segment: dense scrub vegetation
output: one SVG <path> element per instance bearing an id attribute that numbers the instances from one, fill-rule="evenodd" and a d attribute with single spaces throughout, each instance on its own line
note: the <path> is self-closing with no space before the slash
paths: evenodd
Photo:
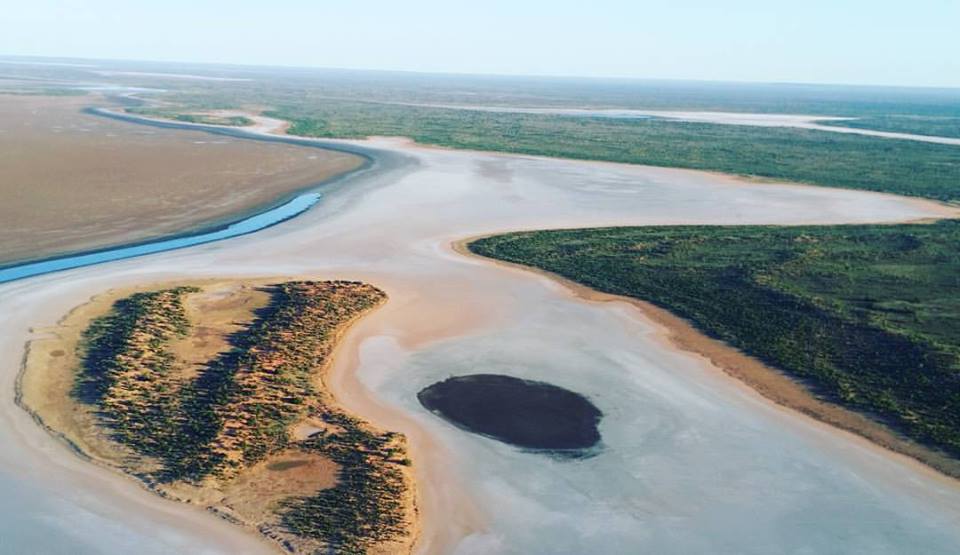
<path id="1" fill-rule="evenodd" d="M 285 70 L 276 68 L 249 69 L 244 75 L 253 79 L 247 82 L 189 82 L 170 80 L 164 86 L 169 92 L 164 96 L 172 101 L 215 107 L 298 105 L 307 108 L 335 100 L 528 107 L 603 108 L 658 110 L 683 110 L 852 116 L 899 114 L 960 116 L 960 93 L 955 89 L 839 86 L 835 85 L 668 81 L 656 80 L 559 78 L 555 77 L 429 74 L 363 71 Z M 157 85 L 157 80 L 152 79 L 144 86 Z"/>
<path id="2" fill-rule="evenodd" d="M 960 149 L 953 146 L 930 144 L 799 129 L 754 127 L 670 121 L 658 119 L 629 119 L 492 112 L 338 101 L 329 101 L 315 106 L 285 105 L 267 114 L 292 121 L 289 133 L 313 137 L 352 138 L 380 135 L 406 135 L 421 143 L 449 147 L 708 170 L 839 187 L 896 193 L 948 201 L 960 201 Z"/>
<path id="3" fill-rule="evenodd" d="M 845 120 L 839 120 L 823 122 L 827 125 L 916 134 L 960 138 L 960 115 L 954 116 L 891 115 L 884 115 Z"/>
<path id="4" fill-rule="evenodd" d="M 542 268 L 602 291 L 648 300 L 687 319 L 709 335 L 725 341 L 802 380 L 832 400 L 885 421 L 912 438 L 957 457 L 960 453 L 960 221 L 925 225 L 792 227 L 727 226 L 719 227 L 669 226 L 528 232 L 496 236 L 472 242 L 468 248 L 481 255 Z"/>
<path id="5" fill-rule="evenodd" d="M 84 372 L 78 376 L 75 392 L 82 400 L 97 405 L 117 440 L 148 456 L 166 458 L 175 442 L 180 410 L 179 386 L 173 372 L 174 358 L 168 348 L 169 341 L 187 332 L 188 326 L 182 302 L 183 295 L 197 291 L 189 286 L 159 291 L 138 293 L 117 302 L 110 314 L 93 321 L 83 336 Z"/>
<path id="6" fill-rule="evenodd" d="M 142 455 L 155 459 L 160 468 L 147 477 L 163 483 L 183 480 L 194 483 L 231 480 L 251 466 L 289 447 L 319 453 L 340 465 L 337 485 L 311 497 L 287 499 L 278 513 L 282 523 L 296 534 L 320 541 L 342 552 L 361 552 L 378 543 L 402 537 L 407 525 L 403 499 L 407 486 L 401 467 L 408 464 L 403 435 L 379 432 L 337 409 L 328 393 L 316 387 L 316 371 L 326 363 L 337 334 L 350 320 L 381 302 L 386 296 L 373 286 L 356 282 L 329 282 L 287 282 L 270 287 L 271 301 L 250 325 L 230 338 L 233 348 L 211 361 L 197 377 L 179 372 L 168 344 L 188 332 L 189 323 L 184 313 L 183 297 L 199 290 L 185 287 L 135 294 L 116 303 L 110 313 L 94 321 L 84 335 L 81 370 L 75 392 L 80 399 L 97 407 L 114 438 Z M 323 431 L 303 441 L 292 438 L 289 430 L 309 415 L 327 422 L 335 432 Z"/>
<path id="7" fill-rule="evenodd" d="M 319 417 L 336 428 L 336 432 L 319 434 L 300 443 L 301 448 L 318 452 L 336 462 L 341 468 L 336 487 L 322 490 L 314 496 L 286 500 L 281 511 L 282 523 L 299 535 L 317 539 L 345 554 L 364 553 L 375 544 L 394 540 L 405 535 L 408 523 L 404 517 L 403 498 L 406 486 L 400 467 L 411 463 L 405 456 L 405 440 L 400 434 L 375 432 L 362 422 L 342 412 L 328 409 L 316 413 Z"/>
<path id="8" fill-rule="evenodd" d="M 238 126 L 237 127 L 253 125 L 254 121 L 249 118 L 244 116 L 234 116 L 230 115 L 224 116 L 211 114 L 193 113 L 182 112 L 175 109 L 147 108 L 140 107 L 127 108 L 128 112 L 146 116 L 164 118 L 189 123 L 209 125 Z"/>

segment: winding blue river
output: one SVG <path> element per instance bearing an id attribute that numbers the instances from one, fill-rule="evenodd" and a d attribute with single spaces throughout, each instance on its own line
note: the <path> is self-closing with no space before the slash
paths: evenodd
<path id="1" fill-rule="evenodd" d="M 347 177 L 376 165 L 382 166 L 382 162 L 393 161 L 391 165 L 399 165 L 390 155 L 380 156 L 375 163 L 371 149 L 355 146 L 324 143 L 302 138 L 258 135 L 238 129 L 149 120 L 126 114 L 112 112 L 96 108 L 88 108 L 84 112 L 97 116 L 153 127 L 172 129 L 184 129 L 250 140 L 297 145 L 349 153 L 363 158 L 364 162 L 360 167 L 317 184 L 313 190 L 301 193 L 282 204 L 231 223 L 191 233 L 187 233 L 136 243 L 53 257 L 37 261 L 0 265 L 0 284 L 49 273 L 188 247 L 253 233 L 297 216 L 319 203 L 322 195 L 315 189 L 322 186 L 326 194 Z"/>
<path id="2" fill-rule="evenodd" d="M 227 225 L 204 232 L 90 252 L 48 259 L 16 265 L 0 267 L 0 283 L 26 278 L 43 274 L 145 255 L 187 247 L 251 233 L 292 218 L 304 212 L 319 202 L 321 195 L 315 192 L 307 192 L 299 195 L 279 206 Z"/>

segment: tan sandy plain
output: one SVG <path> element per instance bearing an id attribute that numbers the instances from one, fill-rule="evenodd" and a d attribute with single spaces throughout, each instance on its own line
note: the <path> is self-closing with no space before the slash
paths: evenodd
<path id="1" fill-rule="evenodd" d="M 147 239 L 228 221 L 236 214 L 276 202 L 284 196 L 361 165 L 361 158 L 348 154 L 283 144 L 260 142 L 174 130 L 162 130 L 82 113 L 82 108 L 98 103 L 95 97 L 0 96 L 0 264 Z"/>

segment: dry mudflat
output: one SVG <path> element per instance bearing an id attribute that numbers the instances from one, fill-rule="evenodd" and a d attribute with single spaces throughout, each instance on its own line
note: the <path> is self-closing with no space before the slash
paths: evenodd
<path id="1" fill-rule="evenodd" d="M 225 222 L 241 213 L 271 204 L 286 196 L 362 164 L 361 158 L 343 153 L 284 144 L 252 141 L 179 130 L 157 129 L 83 113 L 82 109 L 98 102 L 96 97 L 57 97 L 0 95 L 0 223 L 0 264 L 148 239 Z"/>

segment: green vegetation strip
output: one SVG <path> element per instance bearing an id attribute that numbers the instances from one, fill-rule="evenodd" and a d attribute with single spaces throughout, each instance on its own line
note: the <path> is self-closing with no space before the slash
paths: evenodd
<path id="1" fill-rule="evenodd" d="M 960 201 L 960 147 L 797 129 L 678 122 L 655 119 L 625 119 L 488 112 L 334 101 L 313 105 L 285 105 L 266 114 L 293 122 L 289 134 L 317 137 L 354 138 L 373 136 L 408 136 L 421 143 L 456 148 L 495 151 L 717 171 L 828 186 L 887 192 L 947 201 Z"/>
<path id="2" fill-rule="evenodd" d="M 480 255 L 541 268 L 601 291 L 647 300 L 691 321 L 699 329 L 799 378 L 833 401 L 883 420 L 911 438 L 960 458 L 960 255 L 960 222 L 947 221 L 930 225 L 796 227 L 642 227 L 528 232 L 495 236 L 470 243 L 470 250 Z"/>
<path id="3" fill-rule="evenodd" d="M 960 147 L 810 130 L 681 122 L 670 120 L 512 113 L 442 108 L 423 104 L 517 107 L 543 107 L 745 112 L 857 117 L 827 124 L 932 135 L 960 136 L 960 99 L 955 91 L 851 88 L 840 87 L 608 81 L 369 74 L 307 76 L 303 75 L 229 84 L 196 82 L 160 95 L 167 111 L 190 113 L 270 107 L 265 114 L 292 122 L 290 134 L 316 137 L 357 138 L 372 136 L 406 136 L 428 145 L 716 171 L 825 186 L 888 192 L 946 201 L 960 201 Z"/>
<path id="4" fill-rule="evenodd" d="M 97 407 L 116 440 L 142 455 L 156 459 L 161 468 L 147 477 L 164 483 L 184 480 L 197 483 L 208 478 L 228 481 L 250 466 L 288 447 L 316 452 L 336 462 L 340 468 L 337 485 L 310 497 L 285 499 L 278 513 L 283 524 L 296 534 L 318 540 L 344 553 L 362 552 L 378 543 L 398 538 L 405 533 L 404 493 L 407 486 L 400 468 L 408 464 L 403 435 L 379 432 L 337 409 L 328 394 L 315 388 L 315 374 L 328 358 L 339 329 L 386 298 L 379 289 L 357 282 L 330 282 L 289 282 L 270 287 L 271 301 L 252 324 L 230 338 L 233 348 L 209 363 L 199 376 L 185 379 L 168 347 L 171 341 L 188 333 L 190 326 L 184 313 L 183 298 L 198 289 L 185 287 L 135 294 L 117 302 L 110 313 L 94 321 L 85 333 L 81 351 L 83 363 L 75 391 L 79 400 Z M 301 442 L 289 437 L 289 428 L 309 415 L 331 424 L 331 428 Z"/>

